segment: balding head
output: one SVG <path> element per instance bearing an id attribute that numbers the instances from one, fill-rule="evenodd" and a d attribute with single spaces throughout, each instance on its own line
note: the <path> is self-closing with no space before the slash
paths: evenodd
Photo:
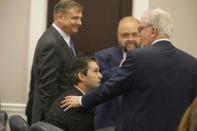
<path id="1" fill-rule="evenodd" d="M 126 52 L 135 48 L 137 48 L 141 46 L 141 39 L 139 29 L 140 25 L 138 20 L 135 18 L 131 16 L 126 16 L 128 17 L 123 17 L 119 22 L 117 32 L 117 36 L 120 48 L 124 51 Z"/>

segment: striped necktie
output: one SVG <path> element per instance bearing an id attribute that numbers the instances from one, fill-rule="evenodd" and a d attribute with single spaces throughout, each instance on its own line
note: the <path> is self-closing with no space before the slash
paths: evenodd
<path id="1" fill-rule="evenodd" d="M 70 41 L 70 49 L 72 53 L 76 56 L 76 53 L 74 45 L 71 39 Z"/>

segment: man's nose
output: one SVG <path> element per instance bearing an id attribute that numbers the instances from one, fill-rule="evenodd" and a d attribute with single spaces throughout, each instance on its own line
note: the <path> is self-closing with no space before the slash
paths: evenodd
<path id="1" fill-rule="evenodd" d="M 77 23 L 78 25 L 82 25 L 82 23 L 81 19 L 78 19 Z"/>
<path id="2" fill-rule="evenodd" d="M 101 79 L 103 77 L 101 73 L 99 71 L 99 79 Z"/>

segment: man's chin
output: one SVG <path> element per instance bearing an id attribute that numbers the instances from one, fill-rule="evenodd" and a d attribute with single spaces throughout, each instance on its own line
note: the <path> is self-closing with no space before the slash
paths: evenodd
<path id="1" fill-rule="evenodd" d="M 78 30 L 74 30 L 72 34 L 78 33 Z"/>
<path id="2" fill-rule="evenodd" d="M 72 34 L 78 33 L 78 28 L 72 30 Z"/>
<path id="3" fill-rule="evenodd" d="M 98 82 L 97 87 L 101 85 L 101 83 L 99 83 Z"/>

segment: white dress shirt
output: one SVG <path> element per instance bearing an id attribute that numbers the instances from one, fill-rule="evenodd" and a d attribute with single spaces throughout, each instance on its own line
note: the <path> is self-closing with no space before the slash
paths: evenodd
<path id="1" fill-rule="evenodd" d="M 54 23 L 51 25 L 56 29 L 66 42 L 69 47 L 70 47 L 70 36 L 69 36 L 60 28 Z"/>

